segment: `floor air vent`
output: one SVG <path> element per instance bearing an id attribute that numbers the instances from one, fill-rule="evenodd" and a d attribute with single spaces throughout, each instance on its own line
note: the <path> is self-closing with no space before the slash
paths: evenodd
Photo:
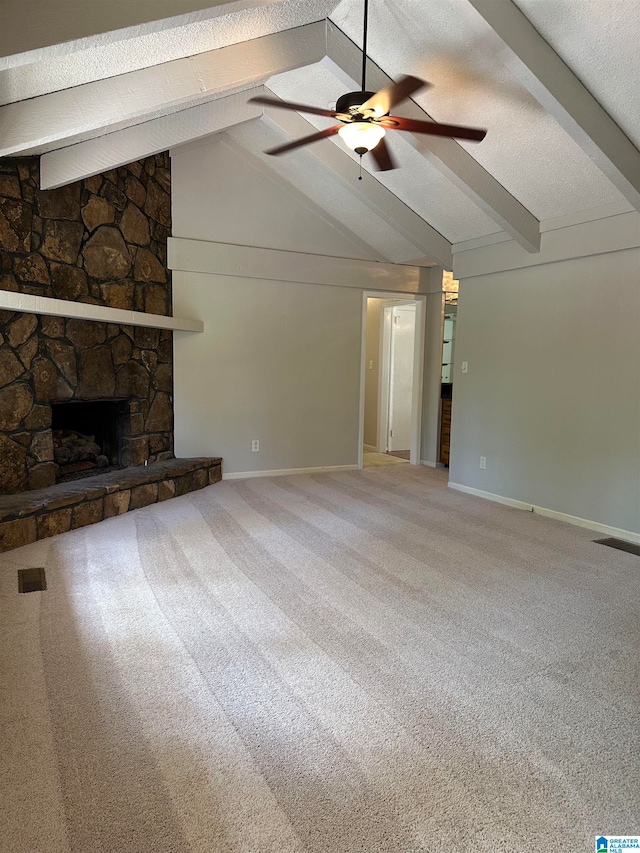
<path id="1" fill-rule="evenodd" d="M 18 583 L 19 593 L 26 593 L 36 591 L 41 591 L 46 590 L 46 578 L 44 568 L 39 567 L 23 569 L 18 570 Z"/>
<path id="2" fill-rule="evenodd" d="M 595 543 L 627 552 L 640 557 L 640 545 L 620 539 L 610 537 L 608 538 L 594 540 Z"/>

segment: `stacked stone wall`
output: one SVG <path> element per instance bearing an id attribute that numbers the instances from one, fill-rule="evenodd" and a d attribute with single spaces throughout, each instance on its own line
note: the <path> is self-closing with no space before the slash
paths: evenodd
<path id="1" fill-rule="evenodd" d="M 163 315 L 171 315 L 171 280 L 166 265 L 166 242 L 171 226 L 169 157 L 164 153 L 55 190 L 39 191 L 38 160 L 0 161 L 0 289 Z M 51 432 L 51 402 L 69 400 L 128 399 L 132 406 L 124 449 L 125 463 L 134 465 L 173 456 L 173 406 L 172 333 L 155 329 L 0 311 L 0 495 L 45 487 L 56 481 Z"/>
<path id="2" fill-rule="evenodd" d="M 164 153 L 54 190 L 39 191 L 39 163 L 35 158 L 24 161 L 0 160 L 0 289 L 164 315 L 171 314 L 170 275 L 166 267 L 166 243 L 171 227 L 170 170 L 168 154 Z"/>

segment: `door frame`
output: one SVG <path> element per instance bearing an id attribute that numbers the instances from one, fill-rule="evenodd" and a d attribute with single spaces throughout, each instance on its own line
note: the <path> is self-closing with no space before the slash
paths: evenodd
<path id="1" fill-rule="evenodd" d="M 374 298 L 388 300 L 388 307 L 397 304 L 416 303 L 416 312 L 413 361 L 413 379 L 411 420 L 410 465 L 421 465 L 423 388 L 424 380 L 424 360 L 426 325 L 426 294 L 404 294 L 376 291 L 363 291 L 361 340 L 360 404 L 359 413 L 359 424 L 358 467 L 363 468 L 364 417 L 366 361 L 367 298 Z M 378 397 L 379 408 L 382 402 L 383 372 L 387 374 L 386 390 L 388 411 L 388 352 L 386 361 L 383 360 L 382 345 L 383 339 L 382 330 L 385 314 L 384 309 L 381 313 L 381 348 Z M 379 417 L 378 422 L 378 442 L 380 442 L 380 430 L 381 426 Z"/>

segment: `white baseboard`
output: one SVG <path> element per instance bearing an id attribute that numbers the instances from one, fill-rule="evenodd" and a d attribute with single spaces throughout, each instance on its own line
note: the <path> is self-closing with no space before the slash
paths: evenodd
<path id="1" fill-rule="evenodd" d="M 485 491 L 464 485 L 455 483 L 449 481 L 448 487 L 459 491 L 519 509 L 530 511 L 534 511 L 534 506 L 529 503 L 505 497 Z"/>
<path id="2" fill-rule="evenodd" d="M 363 444 L 363 450 L 369 452 L 378 452 L 378 448 L 376 446 L 365 444 Z"/>
<path id="3" fill-rule="evenodd" d="M 280 469 L 261 471 L 252 471 L 223 473 L 222 480 L 228 480 L 263 477 L 278 476 L 313 473 L 330 472 L 348 470 L 357 470 L 359 466 L 355 464 L 349 465 L 327 466 L 317 467 L 286 469 Z"/>
<path id="4" fill-rule="evenodd" d="M 597 522 L 518 500 L 509 498 L 457 483 L 449 482 L 448 487 L 475 496 L 505 505 L 523 510 L 605 534 L 631 542 L 640 544 L 640 533 L 630 531 Z"/>
<path id="5" fill-rule="evenodd" d="M 438 469 L 442 469 L 445 467 L 443 463 L 439 462 L 434 462 L 426 460 L 421 460 L 420 464 L 431 468 Z"/>

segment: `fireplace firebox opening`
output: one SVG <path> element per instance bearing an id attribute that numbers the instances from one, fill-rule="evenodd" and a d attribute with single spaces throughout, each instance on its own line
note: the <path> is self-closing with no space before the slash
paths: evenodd
<path id="1" fill-rule="evenodd" d="M 54 450 L 54 460 L 58 466 L 56 482 L 65 482 L 123 467 L 122 454 L 122 441 L 125 429 L 125 420 L 129 415 L 129 403 L 125 400 L 80 401 L 52 403 L 52 427 Z"/>

